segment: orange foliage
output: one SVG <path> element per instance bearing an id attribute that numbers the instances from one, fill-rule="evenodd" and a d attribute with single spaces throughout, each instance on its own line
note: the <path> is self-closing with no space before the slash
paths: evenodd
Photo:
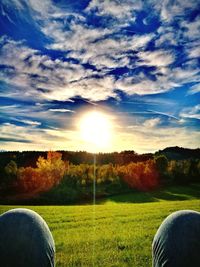
<path id="1" fill-rule="evenodd" d="M 79 186 L 89 186 L 93 183 L 94 175 L 94 165 L 84 164 L 74 165 L 69 163 L 62 160 L 62 154 L 57 152 L 48 152 L 46 159 L 40 156 L 37 161 L 36 168 L 28 167 L 24 168 L 20 168 L 18 172 L 18 187 L 20 191 L 27 192 L 35 193 L 47 191 L 54 186 L 59 184 L 64 175 L 66 175 L 67 181 L 75 181 L 75 184 Z M 149 161 L 133 163 L 133 162 L 126 165 L 115 165 L 111 164 L 96 166 L 95 171 L 96 178 L 97 184 L 106 183 L 108 184 L 113 183 L 120 183 L 120 178 L 126 182 L 131 188 L 135 188 L 139 190 L 145 191 L 153 189 L 157 187 L 159 183 L 159 172 L 157 171 L 156 164 L 154 160 L 147 160 Z"/>
<path id="2" fill-rule="evenodd" d="M 47 159 L 44 159 L 44 158 L 40 156 L 36 164 L 37 168 L 28 167 L 19 169 L 18 178 L 18 186 L 20 190 L 20 191 L 29 192 L 38 192 L 47 191 L 55 185 L 57 185 L 60 181 L 64 175 L 65 172 L 68 167 L 68 162 L 66 163 L 62 161 L 62 154 L 57 152 L 51 152 L 53 151 L 47 153 Z"/>
<path id="3" fill-rule="evenodd" d="M 25 192 L 30 191 L 34 191 L 38 188 L 38 184 L 41 184 L 40 174 L 38 170 L 31 167 L 29 167 L 23 168 L 23 167 L 19 169 L 18 178 L 18 182 L 17 184 L 20 190 L 21 191 Z"/>
<path id="4" fill-rule="evenodd" d="M 122 177 L 124 180 L 130 187 L 138 189 L 143 191 L 147 191 L 153 189 L 157 187 L 159 183 L 159 174 L 156 168 L 156 164 L 155 164 L 154 160 L 149 160 L 145 162 L 131 163 L 125 166 L 121 166 L 120 165 L 119 170 L 122 175 Z"/>

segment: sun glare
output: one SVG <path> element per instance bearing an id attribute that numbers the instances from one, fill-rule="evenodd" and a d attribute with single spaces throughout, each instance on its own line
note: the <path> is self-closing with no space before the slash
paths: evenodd
<path id="1" fill-rule="evenodd" d="M 101 112 L 97 111 L 92 111 L 82 115 L 84 116 L 80 119 L 79 126 L 81 138 L 86 144 L 87 146 L 87 150 L 94 152 L 102 151 L 103 150 L 109 147 L 111 140 L 112 124 L 109 118 L 109 116 Z"/>

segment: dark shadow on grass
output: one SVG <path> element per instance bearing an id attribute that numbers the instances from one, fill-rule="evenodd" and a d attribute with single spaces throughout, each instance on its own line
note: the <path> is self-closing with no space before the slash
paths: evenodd
<path id="1" fill-rule="evenodd" d="M 97 194 L 96 204 L 103 204 L 108 202 L 121 203 L 145 203 L 163 201 L 179 201 L 196 199 L 200 199 L 200 184 L 191 184 L 193 185 L 183 186 L 178 185 L 165 188 L 161 188 L 155 191 L 148 192 L 130 191 L 119 194 L 105 196 L 101 196 L 101 197 Z M 93 196 L 91 195 L 87 198 L 83 199 L 71 201 L 68 200 L 59 202 L 54 199 L 48 200 L 50 199 L 45 199 L 34 197 L 36 198 L 27 198 L 29 199 L 18 198 L 0 197 L 0 204 L 3 205 L 89 205 L 93 204 Z"/>
<path id="2" fill-rule="evenodd" d="M 193 184 L 186 187 L 187 186 L 181 186 L 173 187 L 171 188 L 171 192 L 174 194 L 178 194 L 186 197 L 190 199 L 200 199 L 200 184 Z"/>
<path id="3" fill-rule="evenodd" d="M 162 190 L 164 191 L 161 191 L 153 193 L 154 197 L 159 201 L 159 200 L 174 201 L 178 201 L 190 199 L 190 197 L 188 196 L 180 195 L 169 190 L 168 192 L 168 190 L 166 191 Z"/>
<path id="4" fill-rule="evenodd" d="M 156 201 L 151 194 L 152 193 L 142 192 L 136 192 L 130 193 L 129 191 L 129 193 L 117 195 L 112 196 L 108 196 L 108 197 L 103 199 L 99 199 L 97 200 L 97 204 L 102 204 L 108 201 L 122 203 L 139 203 L 152 202 Z"/>
<path id="5" fill-rule="evenodd" d="M 129 193 L 112 196 L 108 196 L 107 198 L 99 199 L 97 200 L 97 204 L 102 204 L 106 202 L 127 203 L 139 203 L 156 202 L 165 200 L 166 201 L 179 201 L 195 199 L 200 199 L 200 185 L 189 185 L 187 186 L 177 186 L 169 187 L 165 189 L 161 189 L 151 192 L 131 192 Z"/>

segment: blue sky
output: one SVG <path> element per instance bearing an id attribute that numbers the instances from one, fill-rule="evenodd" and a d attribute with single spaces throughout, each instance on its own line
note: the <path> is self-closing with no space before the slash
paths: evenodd
<path id="1" fill-rule="evenodd" d="M 0 140 L 0 149 L 13 150 L 43 150 L 56 149 L 79 150 L 90 150 L 89 145 L 82 140 L 79 132 L 78 123 L 84 114 L 95 109 L 106 114 L 112 125 L 112 143 L 101 151 L 116 151 L 132 149 L 139 153 L 150 152 L 170 146 L 179 146 L 195 148 L 200 146 L 200 134 L 199 130 L 200 112 L 200 76 L 199 72 L 200 58 L 200 1 L 192 0 L 135 1 L 131 0 L 78 0 L 74 1 L 54 0 L 1 0 L 0 5 Z"/>

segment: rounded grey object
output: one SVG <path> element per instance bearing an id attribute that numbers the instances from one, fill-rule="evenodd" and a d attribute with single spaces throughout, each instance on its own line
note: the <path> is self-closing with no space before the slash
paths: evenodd
<path id="1" fill-rule="evenodd" d="M 152 246 L 152 267 L 200 267 L 200 213 L 195 211 L 189 210 L 182 210 L 173 213 L 166 218 L 160 226 L 154 238 Z"/>
<path id="2" fill-rule="evenodd" d="M 53 237 L 50 231 L 48 226 L 44 220 L 40 215 L 33 211 L 28 209 L 17 208 L 6 212 L 0 216 L 0 266 L 7 267 L 54 267 L 55 265 L 54 261 L 55 251 L 55 246 Z"/>

